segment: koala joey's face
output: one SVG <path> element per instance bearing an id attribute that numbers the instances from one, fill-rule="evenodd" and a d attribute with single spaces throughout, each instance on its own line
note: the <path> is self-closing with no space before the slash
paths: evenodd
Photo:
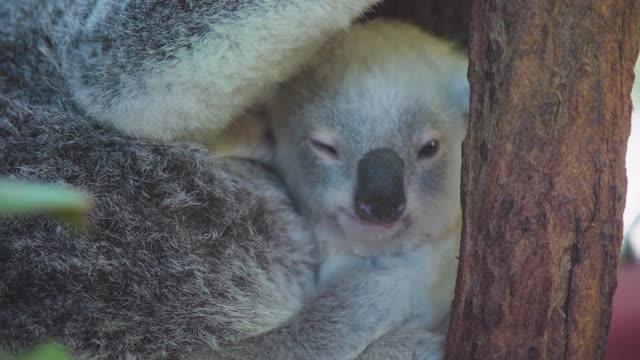
<path id="1" fill-rule="evenodd" d="M 325 256 L 332 253 L 366 255 L 389 253 L 421 243 L 437 241 L 458 222 L 460 214 L 460 190 L 461 144 L 465 134 L 469 91 L 466 77 L 467 61 L 450 46 L 408 25 L 375 21 L 352 27 L 349 33 L 339 38 L 300 74 L 283 86 L 269 107 L 269 116 L 275 140 L 275 165 L 284 179 L 295 201 L 305 216 Z"/>
<path id="2" fill-rule="evenodd" d="M 461 158 L 460 150 L 466 127 L 465 111 L 455 108 L 448 108 L 431 96 L 416 96 L 416 88 L 392 81 L 385 84 L 387 91 L 368 89 L 333 89 L 321 95 L 298 100 L 293 108 L 280 113 L 286 120 L 274 122 L 274 133 L 276 141 L 275 162 L 300 210 L 305 214 L 324 252 L 369 255 L 387 253 L 428 241 L 435 241 L 457 221 L 460 212 L 459 185 Z"/>

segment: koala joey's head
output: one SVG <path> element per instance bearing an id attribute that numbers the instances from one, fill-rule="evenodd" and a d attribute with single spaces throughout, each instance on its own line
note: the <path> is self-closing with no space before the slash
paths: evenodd
<path id="1" fill-rule="evenodd" d="M 444 231 L 456 223 L 460 215 L 459 186 L 461 159 L 461 143 L 465 135 L 468 100 L 468 86 L 466 76 L 466 59 L 449 45 L 407 24 L 378 20 L 357 26 L 328 45 L 311 65 L 283 87 L 270 106 L 270 118 L 275 140 L 275 164 L 288 186 L 294 199 L 327 252 L 348 252 L 360 255 L 373 255 L 391 252 L 426 241 L 436 241 Z"/>

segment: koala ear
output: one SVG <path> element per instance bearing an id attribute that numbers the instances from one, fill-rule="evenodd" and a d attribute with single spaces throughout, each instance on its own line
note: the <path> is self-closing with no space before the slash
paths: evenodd
<path id="1" fill-rule="evenodd" d="M 465 77 L 459 81 L 453 82 L 449 90 L 449 99 L 451 99 L 453 108 L 456 109 L 456 113 L 461 115 L 465 122 L 465 126 L 468 122 L 470 95 L 468 80 Z"/>
<path id="2" fill-rule="evenodd" d="M 214 137 L 205 142 L 212 153 L 219 157 L 239 158 L 244 159 L 253 160 L 264 163 L 269 162 L 273 155 L 274 147 L 274 137 L 264 109 L 261 105 L 257 105 L 248 110 L 244 115 L 237 118 L 222 131 Z"/>

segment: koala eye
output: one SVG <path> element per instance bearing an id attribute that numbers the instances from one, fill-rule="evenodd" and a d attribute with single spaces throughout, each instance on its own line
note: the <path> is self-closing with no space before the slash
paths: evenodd
<path id="1" fill-rule="evenodd" d="M 430 159 L 434 157 L 439 153 L 440 149 L 440 144 L 439 140 L 435 139 L 429 141 L 419 149 L 418 154 L 417 156 L 418 160 L 423 160 Z"/>
<path id="2" fill-rule="evenodd" d="M 308 142 L 312 150 L 321 158 L 334 160 L 338 158 L 338 153 L 336 147 L 325 142 L 314 138 L 308 138 Z"/>

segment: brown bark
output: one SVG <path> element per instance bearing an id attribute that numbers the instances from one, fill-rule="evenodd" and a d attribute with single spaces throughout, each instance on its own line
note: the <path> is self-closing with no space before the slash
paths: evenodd
<path id="1" fill-rule="evenodd" d="M 463 146 L 462 186 L 463 226 L 460 265 L 447 345 L 448 359 L 599 359 L 604 357 L 615 281 L 615 270 L 622 237 L 622 215 L 626 189 L 625 154 L 630 125 L 631 102 L 630 95 L 640 38 L 640 0 L 555 0 L 541 1 L 475 0 L 472 10 L 469 77 L 471 88 L 470 129 Z"/>

